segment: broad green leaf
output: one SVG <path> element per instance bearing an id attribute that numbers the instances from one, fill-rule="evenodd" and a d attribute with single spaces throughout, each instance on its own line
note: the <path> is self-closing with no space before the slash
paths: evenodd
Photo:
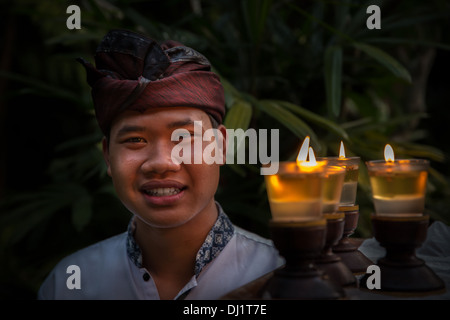
<path id="1" fill-rule="evenodd" d="M 246 131 L 250 123 L 252 116 L 252 109 L 251 105 L 247 102 L 242 100 L 238 100 L 227 112 L 227 114 L 224 120 L 224 124 L 226 128 L 232 129 L 236 129 L 241 128 Z"/>
<path id="2" fill-rule="evenodd" d="M 221 76 L 219 72 L 214 68 L 212 68 L 212 71 L 216 73 L 220 78 L 222 85 L 224 89 L 225 101 L 225 105 L 230 109 L 239 98 L 240 100 L 241 94 L 228 80 Z"/>
<path id="3" fill-rule="evenodd" d="M 324 59 L 324 75 L 326 92 L 326 96 L 327 106 L 329 114 L 335 117 L 339 116 L 341 107 L 342 77 L 342 48 L 339 46 L 331 46 L 326 49 Z"/>
<path id="4" fill-rule="evenodd" d="M 338 135 L 340 137 L 348 141 L 349 137 L 346 131 L 336 123 L 311 111 L 294 104 L 286 101 L 274 100 L 267 100 L 282 106 L 288 110 L 297 114 L 301 116 L 304 120 L 315 124 Z"/>
<path id="5" fill-rule="evenodd" d="M 249 37 L 253 43 L 259 43 L 262 39 L 268 15 L 271 5 L 272 0 L 244 0 L 241 2 L 244 19 Z"/>
<path id="6" fill-rule="evenodd" d="M 311 14 L 307 11 L 298 6 L 291 3 L 287 3 L 287 5 L 291 7 L 296 11 L 298 12 L 312 22 L 322 26 L 322 27 L 330 32 L 340 39 L 346 41 L 350 42 L 350 43 L 354 41 L 348 34 L 344 33 L 337 29 L 326 23 L 322 20 L 318 19 L 315 15 Z"/>
<path id="7" fill-rule="evenodd" d="M 439 162 L 445 162 L 445 154 L 440 150 L 432 146 L 424 145 L 416 143 L 406 142 L 398 144 L 398 152 L 412 158 L 423 158 L 428 159 Z"/>
<path id="8" fill-rule="evenodd" d="M 259 101 L 254 101 L 254 104 L 264 112 L 278 121 L 298 137 L 303 139 L 307 136 L 310 136 L 312 144 L 315 144 L 316 151 L 320 151 L 321 145 L 319 140 L 314 132 L 310 126 L 305 122 L 290 111 L 286 109 L 282 106 L 274 101 L 266 100 L 261 100 Z"/>
<path id="9" fill-rule="evenodd" d="M 227 129 L 238 129 L 247 130 L 249 126 L 252 115 L 252 106 L 247 102 L 243 100 L 238 100 L 228 111 L 224 121 L 224 124 Z M 240 147 L 244 140 L 240 140 L 239 137 L 234 145 L 233 150 L 227 149 L 227 154 L 233 151 L 234 162 L 233 164 L 229 163 L 230 168 L 240 175 L 245 176 L 246 171 L 236 164 L 237 155 L 237 151 Z"/>
<path id="10" fill-rule="evenodd" d="M 76 197 L 80 196 L 82 192 L 87 193 L 80 186 L 69 183 L 67 184 L 55 184 L 42 187 L 42 190 L 35 193 L 30 193 L 26 196 L 22 196 L 24 200 L 22 205 L 18 203 L 16 207 L 11 209 L 7 216 L 2 217 L 2 223 L 7 223 L 11 225 L 18 225 L 10 239 L 11 243 L 16 243 L 21 240 L 40 224 L 51 219 L 54 214 L 67 207 L 67 208 L 76 201 Z M 20 201 L 20 198 L 15 199 Z"/>
<path id="11" fill-rule="evenodd" d="M 364 52 L 384 66 L 396 76 L 410 83 L 411 83 L 411 76 L 408 70 L 404 67 L 395 59 L 384 51 L 371 45 L 356 42 L 351 45 Z"/>

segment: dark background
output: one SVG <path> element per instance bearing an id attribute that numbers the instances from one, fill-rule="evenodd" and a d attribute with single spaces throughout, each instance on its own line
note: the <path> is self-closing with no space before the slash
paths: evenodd
<path id="1" fill-rule="evenodd" d="M 449 25 L 450 9 L 448 1 L 289 1 L 285 0 L 179 1 L 33 1 L 20 0 L 1 3 L 0 14 L 0 298 L 32 299 L 45 276 L 58 260 L 75 250 L 125 230 L 130 216 L 117 199 L 105 170 L 99 146 L 101 135 L 97 127 L 83 68 L 74 59 L 80 56 L 92 62 L 96 46 L 104 34 L 111 28 L 125 28 L 144 33 L 158 40 L 175 39 L 204 53 L 221 76 L 225 86 L 228 109 L 251 110 L 240 118 L 226 119 L 230 128 L 280 128 L 280 160 L 291 159 L 306 134 L 314 134 L 312 143 L 318 155 L 336 155 L 340 140 L 344 140 L 348 154 L 361 156 L 362 161 L 382 158 L 384 145 L 391 142 L 398 157 L 426 158 L 431 161 L 426 207 L 432 219 L 450 223 L 449 159 L 450 53 Z M 236 224 L 268 237 L 267 223 L 270 216 L 264 184 L 257 165 L 227 166 L 223 167 L 222 178 L 217 197 L 230 217 Z M 373 209 L 365 167 L 361 166 L 358 194 L 361 216 L 355 237 L 371 237 L 370 214 Z M 366 6 L 376 3 L 381 7 L 381 30 L 366 29 Z M 81 9 L 81 30 L 68 30 L 66 7 L 76 3 Z M 342 51 L 342 61 L 330 69 L 329 64 L 337 56 L 328 54 L 333 48 Z M 382 51 L 362 51 L 355 43 L 368 45 Z M 330 81 L 337 95 L 330 95 L 325 82 Z M 288 110 L 284 101 L 292 103 L 300 109 Z"/>

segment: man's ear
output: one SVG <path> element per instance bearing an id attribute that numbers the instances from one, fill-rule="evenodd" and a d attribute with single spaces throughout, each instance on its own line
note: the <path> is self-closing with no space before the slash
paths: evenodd
<path id="1" fill-rule="evenodd" d="M 111 170 L 109 156 L 109 143 L 105 136 L 104 138 L 103 136 L 102 143 L 102 148 L 104 160 L 106 164 L 107 168 L 107 173 L 110 177 L 111 175 Z"/>

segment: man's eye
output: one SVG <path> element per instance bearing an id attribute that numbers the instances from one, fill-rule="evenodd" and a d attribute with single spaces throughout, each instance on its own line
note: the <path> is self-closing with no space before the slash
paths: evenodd
<path id="1" fill-rule="evenodd" d="M 125 140 L 125 142 L 136 143 L 146 142 L 145 141 L 143 138 L 137 137 L 131 137 L 133 138 L 129 138 Z"/>
<path id="2" fill-rule="evenodd" d="M 192 133 L 182 133 L 177 136 L 178 138 L 178 142 L 180 142 L 184 140 L 186 140 L 193 137 L 195 135 Z"/>

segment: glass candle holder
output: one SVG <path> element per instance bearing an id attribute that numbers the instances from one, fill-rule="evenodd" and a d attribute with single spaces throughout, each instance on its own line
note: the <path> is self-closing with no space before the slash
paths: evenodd
<path id="1" fill-rule="evenodd" d="M 266 188 L 273 221 L 286 222 L 299 222 L 310 221 L 322 218 L 322 195 L 324 183 L 324 167 L 325 162 L 321 162 L 313 167 L 304 167 L 294 162 L 280 162 L 278 172 L 272 175 L 265 175 Z"/>
<path id="2" fill-rule="evenodd" d="M 429 165 L 429 161 L 421 159 L 413 159 L 409 160 L 402 159 L 393 161 L 375 160 L 366 162 L 372 190 L 372 194 L 376 215 L 402 216 L 404 217 L 411 216 L 418 216 L 423 215 L 425 202 L 426 185 Z"/>
<path id="3" fill-rule="evenodd" d="M 327 161 L 328 166 L 337 166 L 345 169 L 345 173 L 340 200 L 339 202 L 339 206 L 351 206 L 355 205 L 356 201 L 357 190 L 359 173 L 359 169 L 360 157 L 321 157 L 317 160 L 322 160 Z"/>
<path id="4" fill-rule="evenodd" d="M 324 171 L 324 182 L 322 212 L 325 214 L 332 214 L 337 212 L 340 202 L 346 170 L 343 167 L 327 165 Z"/>

